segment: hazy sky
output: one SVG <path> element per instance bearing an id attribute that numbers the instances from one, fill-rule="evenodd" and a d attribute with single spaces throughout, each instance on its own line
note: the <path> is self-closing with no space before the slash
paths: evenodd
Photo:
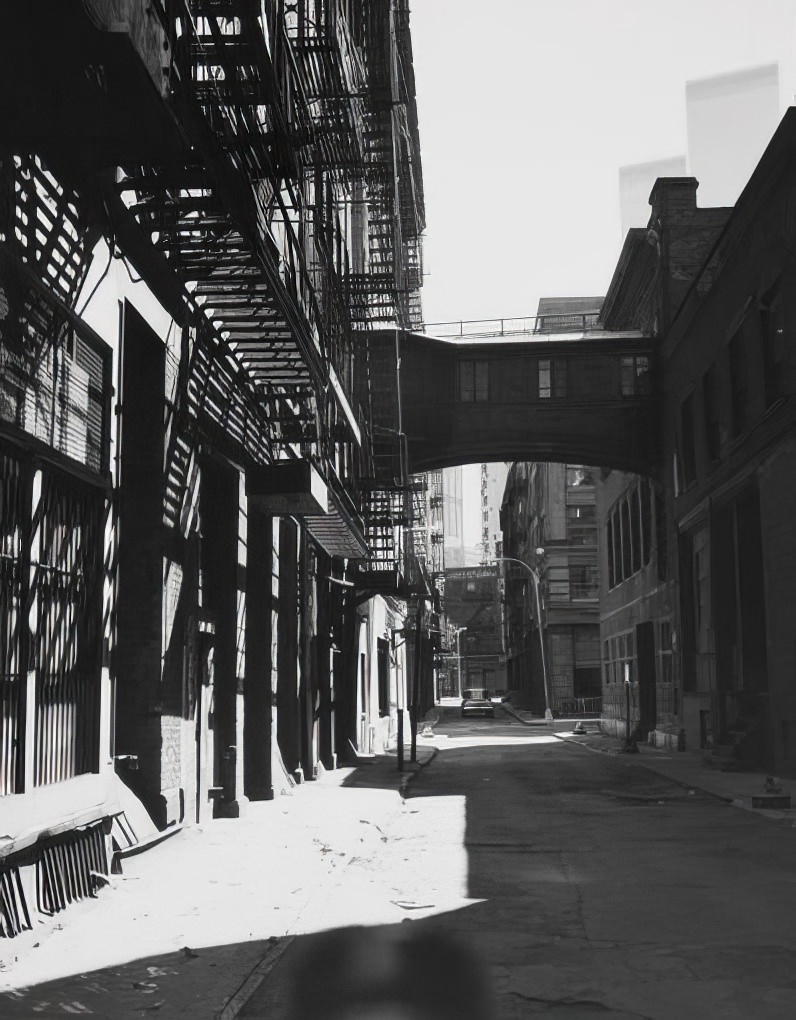
<path id="1" fill-rule="evenodd" d="M 618 167 L 686 153 L 685 81 L 779 61 L 782 109 L 793 99 L 796 57 L 796 0 L 528 0 L 413 0 L 411 14 L 427 216 L 424 310 L 426 321 L 534 314 L 539 296 L 605 293 L 621 247 L 618 188 Z"/>
<path id="2" fill-rule="evenodd" d="M 618 174 L 620 166 L 687 154 L 685 82 L 778 62 L 782 112 L 796 93 L 796 0 L 448 0 L 412 0 L 411 17 L 427 219 L 423 303 L 426 322 L 533 315 L 540 296 L 604 295 L 621 249 Z M 471 499 L 465 521 L 465 542 L 474 545 L 479 541 L 479 501 Z M 477 494 L 480 475 L 476 466 L 465 468 L 465 490 Z"/>

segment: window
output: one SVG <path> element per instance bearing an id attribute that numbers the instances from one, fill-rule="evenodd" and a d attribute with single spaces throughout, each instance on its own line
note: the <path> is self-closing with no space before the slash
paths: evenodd
<path id="1" fill-rule="evenodd" d="M 632 567 L 632 539 L 630 509 L 628 501 L 626 498 L 622 500 L 620 508 L 620 521 L 621 543 L 622 555 L 621 553 L 622 578 L 629 578 L 633 572 Z"/>
<path id="2" fill-rule="evenodd" d="M 631 529 L 632 533 L 631 542 L 631 572 L 635 573 L 641 568 L 642 546 L 641 540 L 642 532 L 640 494 L 637 488 L 631 495 L 629 500 L 631 517 Z"/>
<path id="3" fill-rule="evenodd" d="M 641 481 L 616 503 L 611 512 L 607 524 L 608 576 L 608 587 L 612 588 L 630 577 L 648 564 L 651 556 L 652 500 L 649 481 Z"/>
<path id="4" fill-rule="evenodd" d="M 626 678 L 633 682 L 636 678 L 636 672 L 634 642 L 634 633 L 630 631 L 604 641 L 604 653 L 605 657 L 604 670 L 607 683 L 623 683 Z"/>
<path id="5" fill-rule="evenodd" d="M 624 356 L 620 358 L 620 387 L 622 396 L 631 396 L 650 393 L 650 362 L 647 356 L 634 356 Z"/>
<path id="6" fill-rule="evenodd" d="M 721 438 L 720 433 L 719 398 L 717 366 L 714 364 L 703 376 L 702 384 L 706 443 L 708 455 L 710 462 L 714 462 L 719 459 Z"/>
<path id="7" fill-rule="evenodd" d="M 596 600 L 598 596 L 598 573 L 596 564 L 570 564 L 569 573 L 570 592 L 572 600 Z"/>
<path id="8" fill-rule="evenodd" d="M 651 547 L 651 515 L 652 511 L 651 504 L 651 500 L 650 483 L 645 480 L 640 483 L 639 490 L 640 501 L 641 547 L 641 557 L 642 565 L 646 565 L 650 561 Z"/>
<path id="9" fill-rule="evenodd" d="M 785 395 L 784 377 L 785 357 L 785 320 L 783 295 L 778 288 L 767 294 L 761 313 L 764 371 L 765 398 L 767 408 Z"/>
<path id="10" fill-rule="evenodd" d="M 748 423 L 747 413 L 748 387 L 746 356 L 743 333 L 739 330 L 732 337 L 729 344 L 729 355 L 732 419 L 733 436 L 738 436 L 746 430 Z"/>
<path id="11" fill-rule="evenodd" d="M 550 604 L 555 604 L 568 603 L 570 599 L 570 586 L 569 569 L 566 564 L 553 565 L 551 564 L 546 571 L 545 578 L 547 586 L 548 597 Z"/>
<path id="12" fill-rule="evenodd" d="M 608 569 L 608 587 L 613 588 L 617 582 L 616 557 L 616 551 L 614 533 L 614 520 L 613 515 L 607 521 L 606 529 L 607 547 Z"/>
<path id="13" fill-rule="evenodd" d="M 544 399 L 551 397 L 552 391 L 552 377 L 551 360 L 542 358 L 539 362 L 539 372 L 538 381 L 539 397 Z"/>
<path id="14" fill-rule="evenodd" d="M 673 679 L 672 625 L 671 627 L 671 621 L 668 620 L 659 622 L 659 646 L 660 668 L 659 677 L 662 684 L 671 684 Z"/>
<path id="15" fill-rule="evenodd" d="M 484 402 L 489 400 L 489 384 L 488 371 L 489 363 L 484 360 L 468 360 L 459 362 L 458 369 L 458 399 L 463 402 Z"/>
<path id="16" fill-rule="evenodd" d="M 693 394 L 690 394 L 683 402 L 681 406 L 681 428 L 683 459 L 683 470 L 684 482 L 686 486 L 696 481 L 696 469 L 694 423 Z"/>
<path id="17" fill-rule="evenodd" d="M 567 362 L 565 358 L 556 359 L 540 359 L 538 367 L 538 387 L 539 397 L 543 399 L 566 397 L 567 391 Z"/>
<path id="18" fill-rule="evenodd" d="M 590 468 L 568 465 L 566 471 L 566 483 L 568 487 L 594 486 L 594 473 Z"/>
<path id="19" fill-rule="evenodd" d="M 596 545 L 597 539 L 596 506 L 590 505 L 583 506 L 566 506 L 566 534 L 568 545 Z"/>

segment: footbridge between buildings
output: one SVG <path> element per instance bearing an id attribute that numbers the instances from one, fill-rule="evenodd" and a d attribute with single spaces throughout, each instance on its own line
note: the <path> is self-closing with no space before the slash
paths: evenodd
<path id="1" fill-rule="evenodd" d="M 570 323 L 546 323 L 543 319 L 501 320 L 481 325 L 481 334 L 466 323 L 446 324 L 447 337 L 387 329 L 371 334 L 370 368 L 375 420 L 384 430 L 405 436 L 409 473 L 475 462 L 526 460 L 591 464 L 644 474 L 655 473 L 657 458 L 656 390 L 653 339 L 636 332 L 609 332 L 585 317 L 575 316 Z"/>

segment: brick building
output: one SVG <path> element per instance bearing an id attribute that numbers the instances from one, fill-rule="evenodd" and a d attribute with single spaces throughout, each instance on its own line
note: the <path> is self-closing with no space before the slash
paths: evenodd
<path id="1" fill-rule="evenodd" d="M 352 0 L 265 6 L 185 0 L 47 3 L 33 0 L 0 13 L 0 479 L 2 554 L 0 718 L 0 934 L 11 936 L 94 891 L 116 855 L 198 820 L 239 814 L 247 803 L 395 740 L 399 720 L 419 693 L 397 634 L 428 590 L 424 570 L 404 540 L 413 508 L 400 435 L 372 429 L 368 348 L 375 329 L 419 326 L 423 199 L 408 6 L 405 0 Z"/>
<path id="2" fill-rule="evenodd" d="M 648 629 L 641 656 L 655 666 L 657 709 L 653 728 L 649 683 L 646 710 L 639 705 L 642 730 L 679 735 L 684 746 L 783 769 L 794 762 L 792 584 L 796 535 L 788 509 L 793 504 L 794 426 L 793 400 L 796 365 L 788 340 L 796 313 L 793 305 L 796 115 L 789 110 L 733 209 L 698 209 L 696 179 L 659 179 L 652 193 L 649 227 L 630 232 L 602 311 L 605 327 L 642 328 L 658 338 L 657 372 L 661 397 L 660 472 L 656 487 L 612 481 L 605 500 L 605 558 L 616 539 L 616 518 L 630 520 L 631 558 L 634 549 L 632 514 L 640 521 L 641 558 L 622 582 L 639 601 L 634 620 L 628 612 L 616 632 Z M 638 642 L 611 650 L 610 664 L 623 657 L 640 671 Z M 606 688 L 620 679 L 607 671 Z M 634 509 L 632 490 L 639 491 L 638 512 Z"/>
<path id="3" fill-rule="evenodd" d="M 595 470 L 574 465 L 518 462 L 511 466 L 501 508 L 504 562 L 504 633 L 509 687 L 515 703 L 543 716 L 548 706 L 554 714 L 595 713 L 600 711 L 600 663 Z M 539 578 L 539 598 L 537 602 L 532 574 L 510 560 L 515 558 L 534 570 Z"/>

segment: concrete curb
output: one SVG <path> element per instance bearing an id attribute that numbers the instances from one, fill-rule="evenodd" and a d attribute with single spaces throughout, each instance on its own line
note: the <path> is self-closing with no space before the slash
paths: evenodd
<path id="1" fill-rule="evenodd" d="M 632 756 L 638 765 L 675 784 L 684 789 L 694 789 L 732 806 L 745 807 L 735 795 L 723 794 L 709 789 L 693 778 L 685 779 L 672 775 L 669 771 L 657 764 L 647 756 L 641 755 L 640 759 L 636 756 Z M 559 740 L 582 748 L 593 753 L 603 754 L 618 757 L 622 756 L 625 752 L 612 748 L 599 748 L 572 738 L 558 734 L 554 734 Z M 757 810 L 749 807 L 748 810 Z"/>
<path id="2" fill-rule="evenodd" d="M 235 1020 L 283 956 L 294 940 L 294 936 L 286 936 L 275 941 L 249 975 L 220 1012 L 216 1014 L 217 1020 Z"/>
<path id="3" fill-rule="evenodd" d="M 408 764 L 417 765 L 417 768 L 408 773 L 404 773 L 401 778 L 399 792 L 402 798 L 405 799 L 408 787 L 420 770 L 430 764 L 439 753 L 438 747 L 431 747 L 429 756 L 423 761 Z"/>
<path id="4" fill-rule="evenodd" d="M 550 725 L 547 720 L 530 720 L 522 716 L 508 703 L 501 702 L 499 706 L 501 709 L 525 726 L 549 729 Z"/>

